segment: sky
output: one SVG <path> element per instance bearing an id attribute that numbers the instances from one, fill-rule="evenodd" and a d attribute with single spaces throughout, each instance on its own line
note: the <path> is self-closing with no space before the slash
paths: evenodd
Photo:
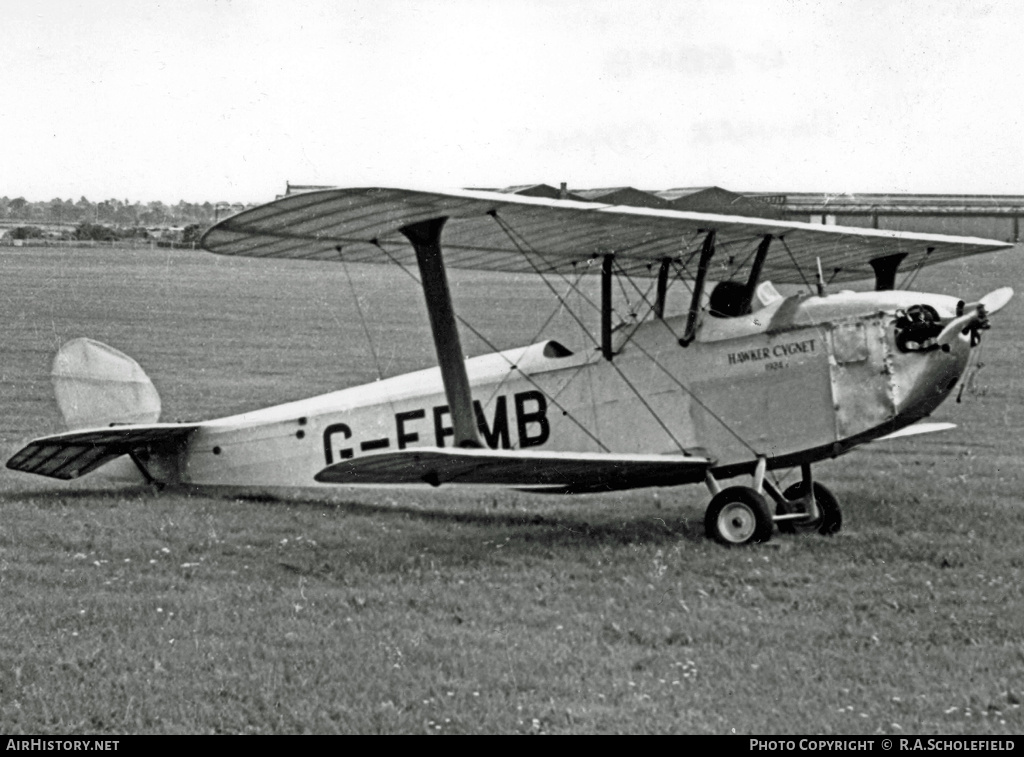
<path id="1" fill-rule="evenodd" d="M 266 202 L 292 184 L 442 188 L 566 182 L 572 188 L 631 186 L 647 190 L 716 185 L 736 191 L 1024 194 L 1024 4 L 1016 0 L 858 0 L 333 0 L 3 0 L 5 36 L 0 51 L 0 196 L 101 200 Z"/>

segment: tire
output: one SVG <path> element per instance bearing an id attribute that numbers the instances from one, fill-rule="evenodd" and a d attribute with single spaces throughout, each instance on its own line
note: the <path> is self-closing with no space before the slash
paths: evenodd
<path id="1" fill-rule="evenodd" d="M 789 534 L 804 533 L 818 533 L 824 535 L 831 535 L 839 532 L 842 525 L 842 513 L 838 500 L 830 490 L 823 485 L 816 482 L 813 485 L 815 500 L 820 513 L 819 517 L 813 521 L 785 520 L 777 522 L 780 532 Z M 776 511 L 779 515 L 801 512 L 800 505 L 796 501 L 802 499 L 807 493 L 805 482 L 800 482 L 787 488 L 782 494 L 788 502 L 778 504 Z"/>
<path id="2" fill-rule="evenodd" d="M 737 486 L 724 489 L 712 498 L 707 508 L 705 516 L 705 533 L 719 543 L 728 546 L 739 546 L 768 541 L 773 533 L 773 520 L 764 497 L 751 487 Z"/>

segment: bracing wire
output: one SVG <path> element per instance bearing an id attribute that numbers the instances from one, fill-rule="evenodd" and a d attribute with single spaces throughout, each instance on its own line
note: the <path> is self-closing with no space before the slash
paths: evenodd
<path id="1" fill-rule="evenodd" d="M 542 393 L 562 412 L 563 416 L 570 420 L 586 435 L 605 452 L 612 451 L 578 419 L 574 416 L 553 397 L 542 388 L 529 374 L 519 371 L 519 374 L 535 388 Z M 461 324 L 467 328 L 490 349 L 497 354 L 502 354 L 499 348 L 463 317 L 455 312 L 455 316 Z M 379 248 L 386 256 L 414 281 L 421 286 L 420 279 L 401 262 L 382 246 L 377 240 L 373 240 L 373 244 Z M 511 368 L 518 370 L 517 366 L 511 360 L 503 356 Z"/>
<path id="2" fill-rule="evenodd" d="M 635 347 L 663 372 L 705 411 L 745 447 L 756 455 L 758 451 L 752 446 L 738 433 L 671 372 L 638 344 L 634 343 Z M 610 363 L 645 407 L 679 447 L 685 452 L 685 450 L 667 429 L 661 419 L 623 374 L 614 361 Z M 552 292 L 557 296 L 557 293 L 510 232 L 506 230 L 508 236 Z M 596 339 L 585 327 L 577 316 L 568 307 L 567 310 L 581 326 L 596 346 L 600 346 Z M 678 342 L 679 336 L 663 318 L 660 322 Z M 697 251 L 692 251 L 686 262 L 682 262 L 680 267 L 685 274 L 686 265 L 695 255 Z M 494 213 L 492 215 L 504 230 L 507 224 Z M 531 247 L 533 251 L 543 262 L 548 263 L 541 254 Z M 692 288 L 684 278 L 680 277 L 687 285 L 692 292 Z M 635 288 L 635 283 L 627 276 Z"/>
<path id="3" fill-rule="evenodd" d="M 614 361 L 609 361 L 609 365 L 613 368 L 620 378 L 672 441 L 683 453 L 687 454 L 686 449 L 667 425 L 642 394 Z M 492 216 L 524 257 L 530 264 L 557 298 L 558 293 L 539 269 L 513 235 L 506 229 L 507 223 L 494 212 Z M 540 259 L 550 266 L 542 254 L 531 246 L 531 251 Z M 587 331 L 595 345 L 599 347 L 600 343 Z M 581 326 L 583 324 L 576 315 L 569 311 Z M 552 267 L 556 274 L 565 277 Z M 649 353 L 643 352 L 649 357 Z"/>
<path id="4" fill-rule="evenodd" d="M 675 270 L 675 275 L 672 279 L 681 281 L 692 297 L 693 291 L 693 287 L 690 282 L 693 277 L 689 272 L 687 266 L 689 259 L 685 262 L 673 261 L 673 266 Z"/>
<path id="5" fill-rule="evenodd" d="M 915 268 L 904 277 L 903 282 L 899 285 L 898 289 L 908 289 L 916 279 L 918 275 L 925 265 L 934 248 L 929 247 L 919 261 Z"/>
<path id="6" fill-rule="evenodd" d="M 528 263 L 536 274 L 540 276 L 547 284 L 544 274 L 525 252 L 524 247 L 527 247 L 549 267 L 551 271 L 564 280 L 583 301 L 587 303 L 597 313 L 601 313 L 601 306 L 593 301 L 584 291 L 569 281 L 566 275 L 557 270 L 557 266 L 551 265 L 529 242 L 498 215 L 496 211 L 488 213 L 495 221 Z M 577 284 L 582 278 L 584 271 L 577 276 Z M 559 297 L 559 302 L 565 306 L 565 300 Z M 592 259 L 587 261 L 589 265 L 594 259 Z M 515 238 L 519 236 L 519 241 Z M 577 263 L 573 263 L 574 268 Z"/>
<path id="7" fill-rule="evenodd" d="M 757 252 L 757 246 L 754 246 L 748 253 L 737 265 L 733 267 L 727 278 L 728 280 L 732 280 L 733 278 Z"/>
<path id="8" fill-rule="evenodd" d="M 688 395 L 706 412 L 713 418 L 745 447 L 756 455 L 758 451 L 753 447 L 733 429 L 717 414 L 713 411 L 693 392 L 684 384 L 667 368 L 649 353 L 637 342 L 632 345 L 646 356 L 653 364 L 663 372 Z M 678 342 L 679 336 L 665 319 L 660 319 L 662 324 Z M 631 277 L 626 276 L 627 280 L 639 291 L 638 287 Z"/>
<path id="9" fill-rule="evenodd" d="M 802 269 L 797 262 L 795 257 L 786 241 L 784 236 L 777 236 L 778 240 L 782 242 L 783 246 L 786 250 L 795 268 L 800 275 L 809 292 L 814 292 L 815 290 L 808 281 Z"/>
<path id="10" fill-rule="evenodd" d="M 515 238 L 506 223 L 494 212 L 492 216 L 536 273 L 548 288 L 565 308 L 567 313 L 575 320 L 589 339 L 596 347 L 600 347 L 600 342 L 586 326 L 580 318 L 569 306 L 534 262 Z M 601 312 L 600 307 L 593 303 L 582 290 L 576 289 L 577 293 L 587 302 L 597 309 L 597 313 Z M 548 263 L 541 254 L 534 250 L 533 251 L 543 262 Z M 559 275 L 565 280 L 565 275 L 555 271 Z"/>
<path id="11" fill-rule="evenodd" d="M 529 343 L 534 344 L 551 322 L 564 307 L 561 301 L 552 311 L 546 320 L 538 329 Z M 485 404 L 489 404 L 497 395 L 512 375 L 511 371 L 504 375 L 492 391 Z M 568 383 L 560 389 L 556 397 L 565 389 L 575 376 L 579 374 L 579 368 Z M 584 273 L 579 273 L 576 284 L 578 284 Z M 570 292 L 567 290 L 566 295 Z"/>
<path id="12" fill-rule="evenodd" d="M 756 455 L 761 454 L 716 413 L 709 408 L 699 397 L 676 377 L 670 370 L 660 363 L 657 359 L 641 346 L 639 342 L 635 342 L 633 346 L 644 355 L 674 383 L 688 395 L 706 412 L 745 447 Z M 661 323 L 675 336 L 675 332 L 662 319 Z"/>
<path id="13" fill-rule="evenodd" d="M 374 364 L 377 375 L 377 381 L 384 380 L 383 370 L 368 327 L 367 320 L 361 306 L 341 245 L 337 245 L 336 249 L 340 259 L 359 318 Z M 390 390 L 387 391 L 387 400 L 392 413 L 396 412 Z"/>
<path id="14" fill-rule="evenodd" d="M 618 272 L 618 280 L 626 298 L 625 287 L 622 283 L 623 276 L 637 292 L 645 305 L 647 305 L 647 311 L 631 325 L 635 326 L 628 334 L 626 338 L 619 346 L 620 351 L 629 343 L 637 332 L 639 326 L 650 314 L 654 312 L 654 304 L 650 302 L 648 296 L 653 285 L 649 286 L 646 292 L 640 290 L 634 281 L 616 261 L 612 261 Z"/>
<path id="15" fill-rule="evenodd" d="M 352 299 L 355 304 L 359 319 L 373 359 L 377 375 L 377 379 L 380 380 L 384 378 L 380 362 L 372 340 L 362 308 L 350 274 L 348 266 L 343 254 L 342 248 L 339 244 L 336 249 L 343 266 L 344 271 L 350 290 Z"/>
<path id="16" fill-rule="evenodd" d="M 685 454 L 687 453 L 685 448 L 624 373 L 612 360 L 608 362 L 634 395 L 647 410 L 676 446 Z M 557 292 L 512 234 L 506 231 L 507 235 L 523 256 L 530 264 L 552 292 L 558 297 Z M 504 231 L 506 224 L 496 212 L 491 214 Z M 532 252 L 543 261 L 548 264 L 543 255 L 531 247 Z M 600 344 L 588 330 L 587 333 L 598 348 Z M 582 327 L 584 325 L 574 313 L 568 310 Z M 564 280 L 566 276 L 556 271 Z"/>
<path id="17" fill-rule="evenodd" d="M 599 312 L 600 308 L 578 285 L 585 272 L 579 274 L 575 283 L 548 261 L 523 238 L 522 245 L 516 238 L 519 234 L 493 211 L 492 216 L 530 266 L 577 324 L 583 333 L 596 347 L 600 347 L 598 340 L 567 301 L 553 286 L 545 274 L 530 256 L 524 245 L 552 271 L 563 280 L 586 303 Z M 633 344 L 637 349 L 741 444 L 756 455 L 760 454 L 748 442 L 652 355 L 637 343 Z M 613 360 L 610 364 L 633 394 L 683 453 L 687 451 L 634 385 L 623 373 Z M 541 392 L 571 421 L 604 451 L 609 452 L 609 448 L 582 423 L 557 402 L 557 395 L 553 396 L 547 392 L 529 375 L 520 371 L 520 375 Z M 673 260 L 676 276 L 692 293 L 692 286 L 684 275 L 688 275 L 687 264 L 696 254 L 698 250 L 691 250 L 688 258 L 682 261 Z M 456 318 L 494 352 L 499 352 L 498 348 L 477 329 L 457 313 Z M 419 283 L 419 279 L 400 261 L 374 239 L 374 244 L 394 263 L 398 265 L 410 278 Z M 788 247 L 786 246 L 794 265 L 808 286 L 807 280 Z M 662 325 L 678 340 L 678 335 L 663 318 Z M 647 298 L 631 278 L 625 276 L 646 302 Z M 505 358 L 512 368 L 517 368 L 512 361 Z M 577 374 L 588 364 L 584 363 L 578 370 Z M 575 374 L 566 385 L 574 379 Z"/>
<path id="18" fill-rule="evenodd" d="M 621 276 L 617 276 L 616 279 L 626 305 L 626 311 L 627 317 L 635 322 L 637 313 L 634 310 L 630 301 L 629 295 L 621 279 Z M 621 271 L 621 268 L 616 261 L 613 260 L 614 265 Z M 628 323 L 627 318 L 623 318 L 620 314 L 620 319 Z"/>

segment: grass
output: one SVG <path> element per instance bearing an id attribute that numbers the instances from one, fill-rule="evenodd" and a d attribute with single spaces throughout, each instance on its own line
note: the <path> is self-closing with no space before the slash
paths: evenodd
<path id="1" fill-rule="evenodd" d="M 875 445 L 815 468 L 844 504 L 845 530 L 834 538 L 778 536 L 767 545 L 741 550 L 721 549 L 702 534 L 704 491 L 695 487 L 569 498 L 442 490 L 340 490 L 330 501 L 213 498 L 188 493 L 106 488 L 88 478 L 71 486 L 5 471 L 0 477 L 0 586 L 4 620 L 0 650 L 0 733 L 427 732 L 943 733 L 1013 734 L 1023 731 L 1024 662 L 1021 541 L 1024 310 L 1016 300 L 994 320 L 973 391 L 935 416 L 961 424 L 954 432 Z M 6 328 L 0 372 L 0 450 L 6 458 L 27 437 L 61 428 L 47 377 L 53 350 L 66 339 L 87 334 L 126 351 L 145 366 L 165 398 L 165 418 L 210 417 L 306 396 L 375 377 L 375 369 L 351 295 L 359 291 L 377 357 L 388 375 L 428 365 L 433 353 L 419 294 L 399 270 L 355 268 L 328 264 L 240 261 L 184 251 L 22 250 L 0 251 Z M 475 274 L 453 276 L 458 308 L 502 347 L 528 342 L 551 311 L 551 295 L 540 285 Z M 1019 277 L 1016 251 L 924 271 L 918 288 L 974 297 Z M 579 327 L 560 317 L 547 333 L 571 343 Z M 467 352 L 488 349 L 467 338 Z"/>

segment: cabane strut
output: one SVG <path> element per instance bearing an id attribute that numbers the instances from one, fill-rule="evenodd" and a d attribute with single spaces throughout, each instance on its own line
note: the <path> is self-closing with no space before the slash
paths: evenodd
<path id="1" fill-rule="evenodd" d="M 876 280 L 875 285 L 875 291 L 894 290 L 896 275 L 899 267 L 903 260 L 907 257 L 907 253 L 896 253 L 890 255 L 874 258 L 869 261 L 869 262 L 875 273 Z"/>
<path id="2" fill-rule="evenodd" d="M 654 317 L 659 320 L 664 320 L 665 305 L 667 293 L 668 277 L 671 266 L 671 258 L 666 257 L 661 259 L 657 279 L 656 298 L 654 306 Z"/>
<path id="3" fill-rule="evenodd" d="M 764 263 L 773 237 L 769 234 L 764 236 L 760 243 L 754 258 L 745 291 L 742 313 L 749 313 L 751 308 L 756 289 L 759 282 Z"/>
<path id="4" fill-rule="evenodd" d="M 702 294 L 707 273 L 711 259 L 715 251 L 715 229 L 710 229 L 704 240 L 696 274 L 691 302 L 685 330 L 683 336 L 679 340 L 679 344 L 684 347 L 688 346 L 694 339 Z"/>
<path id="5" fill-rule="evenodd" d="M 610 362 L 613 358 L 612 337 L 612 269 L 614 254 L 605 254 L 602 259 L 601 282 L 601 349 L 603 357 Z"/>

